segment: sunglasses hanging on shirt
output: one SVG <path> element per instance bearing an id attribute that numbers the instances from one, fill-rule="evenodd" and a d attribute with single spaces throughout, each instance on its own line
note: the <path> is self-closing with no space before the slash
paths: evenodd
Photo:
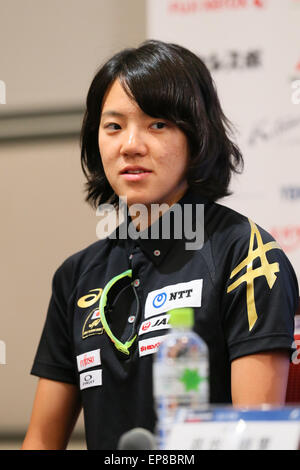
<path id="1" fill-rule="evenodd" d="M 140 302 L 132 280 L 132 270 L 128 270 L 111 279 L 104 288 L 101 295 L 99 305 L 99 309 L 102 325 L 106 333 L 118 351 L 129 357 L 130 351 L 137 337 L 136 326 L 140 316 Z"/>

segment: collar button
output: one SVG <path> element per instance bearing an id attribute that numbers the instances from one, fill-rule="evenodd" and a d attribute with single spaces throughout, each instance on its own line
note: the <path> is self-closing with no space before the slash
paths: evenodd
<path id="1" fill-rule="evenodd" d="M 153 254 L 155 255 L 153 256 L 158 256 L 156 257 L 160 256 L 161 253 L 160 250 L 154 250 Z"/>

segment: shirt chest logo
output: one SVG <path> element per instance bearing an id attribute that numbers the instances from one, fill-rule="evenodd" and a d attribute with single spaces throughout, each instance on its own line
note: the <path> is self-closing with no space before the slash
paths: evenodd
<path id="1" fill-rule="evenodd" d="M 153 291 L 148 294 L 145 305 L 145 319 L 152 317 L 152 316 L 160 314 L 176 308 L 191 307 L 199 307 L 201 306 L 203 279 L 198 279 L 187 282 L 175 284 L 163 287 L 164 288 Z"/>
<path id="2" fill-rule="evenodd" d="M 167 336 L 161 336 L 157 337 L 154 337 L 139 341 L 139 356 L 141 357 L 152 354 L 156 353 L 160 345 L 164 340 Z"/>
<path id="3" fill-rule="evenodd" d="M 145 321 L 141 324 L 139 332 L 139 336 L 154 331 L 171 328 L 171 326 L 169 322 L 170 315 L 161 315 L 161 316 L 153 318 L 150 319 Z"/>
<path id="4" fill-rule="evenodd" d="M 82 339 L 84 339 L 90 336 L 98 334 L 102 334 L 104 331 L 101 321 L 100 317 L 100 313 L 98 308 L 96 308 L 89 313 L 84 323 L 82 330 Z"/>
<path id="5" fill-rule="evenodd" d="M 83 389 L 99 386 L 103 385 L 102 384 L 102 369 L 98 369 L 89 372 L 85 372 L 81 374 L 80 375 L 80 390 L 85 390 Z"/>
<path id="6" fill-rule="evenodd" d="M 77 361 L 77 367 L 79 372 L 80 372 L 86 369 L 91 368 L 95 366 L 101 365 L 100 350 L 101 349 L 96 349 L 98 350 L 94 350 L 81 354 L 76 357 Z"/>
<path id="7" fill-rule="evenodd" d="M 99 302 L 102 292 L 102 288 L 94 289 L 89 291 L 89 293 L 79 298 L 77 302 L 77 306 L 82 309 L 86 309 L 90 307 L 95 306 L 88 314 L 84 323 L 82 330 L 82 340 L 90 336 L 103 333 L 103 328 L 101 322 L 99 309 L 95 308 Z"/>
<path id="8" fill-rule="evenodd" d="M 89 291 L 89 293 L 79 298 L 77 302 L 78 307 L 83 308 L 87 308 L 93 305 L 97 302 L 99 302 L 102 293 L 102 289 L 100 288 L 96 288 L 98 289 L 93 289 Z"/>

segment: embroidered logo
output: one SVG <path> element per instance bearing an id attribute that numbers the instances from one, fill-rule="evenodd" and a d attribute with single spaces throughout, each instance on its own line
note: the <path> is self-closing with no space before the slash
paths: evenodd
<path id="1" fill-rule="evenodd" d="M 104 330 L 101 322 L 99 308 L 92 310 L 88 315 L 84 323 L 82 331 L 82 339 L 84 339 L 90 336 L 98 334 L 102 334 Z"/>
<path id="2" fill-rule="evenodd" d="M 84 339 L 92 335 L 99 334 L 103 334 L 103 328 L 101 322 L 99 308 L 95 308 L 89 312 L 83 326 L 82 333 L 82 338 Z M 101 287 L 96 289 L 92 289 L 85 295 L 79 298 L 77 305 L 79 308 L 86 309 L 94 305 L 99 302 L 103 289 Z"/>
<path id="3" fill-rule="evenodd" d="M 80 298 L 77 303 L 78 307 L 83 308 L 87 308 L 95 304 L 99 300 L 103 289 L 99 288 L 98 289 L 94 289 L 90 290 L 88 294 Z"/>

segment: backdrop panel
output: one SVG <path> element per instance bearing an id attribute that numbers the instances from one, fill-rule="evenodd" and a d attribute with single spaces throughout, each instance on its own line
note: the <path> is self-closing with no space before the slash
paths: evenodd
<path id="1" fill-rule="evenodd" d="M 219 202 L 231 207 L 248 216 L 274 235 L 291 260 L 300 280 L 300 93 L 296 81 L 300 79 L 300 0 L 147 0 L 147 37 L 185 45 L 202 58 L 212 73 L 225 113 L 235 127 L 235 138 L 244 154 L 245 168 L 243 174 L 235 177 L 232 182 L 233 195 Z"/>

